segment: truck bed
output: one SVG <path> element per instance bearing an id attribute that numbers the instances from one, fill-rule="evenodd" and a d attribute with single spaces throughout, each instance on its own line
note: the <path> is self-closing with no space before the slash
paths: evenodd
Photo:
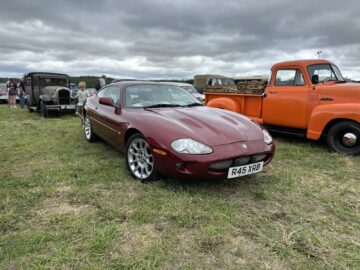
<path id="1" fill-rule="evenodd" d="M 258 123 L 262 123 L 261 114 L 262 116 L 262 106 L 263 98 L 261 94 L 253 94 L 225 93 L 205 92 L 205 104 L 210 107 L 214 107 L 221 108 L 229 110 L 245 115 L 258 122 Z"/>

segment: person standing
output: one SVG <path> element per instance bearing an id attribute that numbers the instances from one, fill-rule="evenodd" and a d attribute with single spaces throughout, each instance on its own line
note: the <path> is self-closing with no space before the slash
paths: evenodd
<path id="1" fill-rule="evenodd" d="M 16 100 L 17 92 L 16 85 L 12 79 L 10 79 L 10 80 L 7 87 L 8 87 L 8 99 L 9 107 L 12 108 L 16 108 Z"/>
<path id="2" fill-rule="evenodd" d="M 76 108 L 76 115 L 79 115 L 77 116 L 82 117 L 82 111 L 84 103 L 89 96 L 90 98 L 90 96 L 89 92 L 85 90 L 86 86 L 86 84 L 84 81 L 80 81 L 82 82 L 79 82 L 79 89 L 76 95 L 78 99 L 78 102 Z"/>
<path id="3" fill-rule="evenodd" d="M 25 107 L 25 95 L 26 97 L 25 91 L 25 87 L 24 78 L 21 78 L 21 80 L 19 84 L 19 88 L 18 86 L 19 91 L 20 105 L 23 110 Z"/>

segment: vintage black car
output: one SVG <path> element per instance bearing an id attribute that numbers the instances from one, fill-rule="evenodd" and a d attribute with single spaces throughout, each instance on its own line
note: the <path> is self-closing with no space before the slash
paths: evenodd
<path id="1" fill-rule="evenodd" d="M 70 82 L 70 77 L 65 74 L 42 72 L 32 72 L 24 75 L 25 85 L 25 91 L 28 97 L 27 106 L 29 112 L 35 111 L 39 111 L 43 117 L 47 117 L 49 112 L 52 111 L 59 113 L 62 112 L 74 112 L 75 110 L 76 100 L 71 96 L 71 92 L 69 88 Z"/>

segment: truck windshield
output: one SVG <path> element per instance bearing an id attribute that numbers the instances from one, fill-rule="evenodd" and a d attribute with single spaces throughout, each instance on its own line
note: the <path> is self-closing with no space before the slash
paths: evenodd
<path id="1" fill-rule="evenodd" d="M 328 80 L 337 81 L 344 81 L 344 78 L 343 78 L 341 73 L 338 68 L 338 67 L 332 64 L 315 64 L 317 65 L 312 65 L 308 66 L 308 71 L 311 79 L 313 75 L 318 75 L 319 77 L 319 82 L 330 81 Z"/>
<path id="2" fill-rule="evenodd" d="M 68 85 L 68 79 L 66 78 L 41 78 L 41 86 L 63 86 L 67 87 Z"/>

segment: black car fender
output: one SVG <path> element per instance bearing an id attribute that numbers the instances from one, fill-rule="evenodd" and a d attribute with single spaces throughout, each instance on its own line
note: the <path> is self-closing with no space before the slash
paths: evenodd
<path id="1" fill-rule="evenodd" d="M 46 104 L 52 103 L 52 99 L 47 95 L 40 95 L 39 97 L 40 101 L 44 102 Z"/>

